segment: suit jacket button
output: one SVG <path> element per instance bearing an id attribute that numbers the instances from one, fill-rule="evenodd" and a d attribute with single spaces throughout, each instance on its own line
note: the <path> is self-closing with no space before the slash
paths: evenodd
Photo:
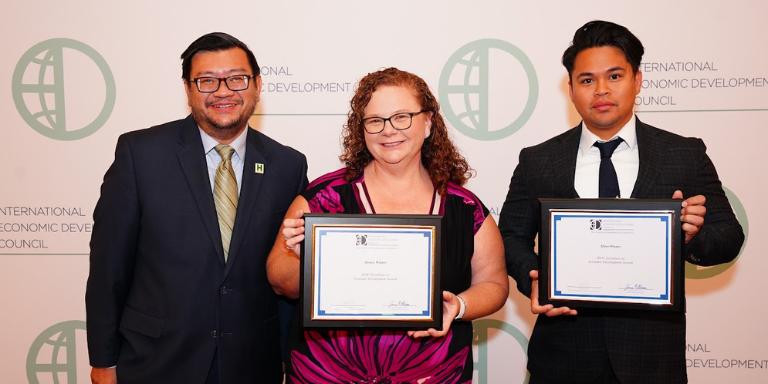
<path id="1" fill-rule="evenodd" d="M 227 288 L 224 286 L 220 288 L 220 292 L 222 295 L 227 293 Z"/>
<path id="2" fill-rule="evenodd" d="M 217 331 L 215 330 L 214 329 L 211 333 L 211 337 L 215 339 L 216 337 L 217 339 Z"/>

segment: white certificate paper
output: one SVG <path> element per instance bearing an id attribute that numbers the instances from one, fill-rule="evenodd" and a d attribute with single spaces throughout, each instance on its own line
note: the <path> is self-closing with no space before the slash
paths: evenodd
<path id="1" fill-rule="evenodd" d="M 672 212 L 639 211 L 635 212 L 592 212 L 559 210 L 550 212 L 551 233 L 550 238 L 551 261 L 549 265 L 549 285 L 550 299 L 645 304 L 671 305 L 673 300 L 672 289 L 672 263 L 674 216 Z"/>
<path id="2" fill-rule="evenodd" d="M 405 227 L 371 227 L 317 226 L 313 235 L 314 258 L 312 268 L 315 277 L 313 283 L 314 305 L 312 309 L 312 320 L 428 320 L 432 319 L 433 276 L 434 234 L 432 228 Z"/>

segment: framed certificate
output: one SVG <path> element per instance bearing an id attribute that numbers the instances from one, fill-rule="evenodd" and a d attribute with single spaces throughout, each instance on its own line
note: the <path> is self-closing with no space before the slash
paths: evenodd
<path id="1" fill-rule="evenodd" d="M 675 199 L 653 200 L 631 199 L 540 199 L 539 255 L 541 264 L 539 272 L 539 301 L 541 305 L 551 303 L 556 307 L 565 306 L 572 308 L 586 307 L 672 311 L 682 311 L 684 307 L 684 272 L 682 252 L 681 206 L 682 200 Z"/>
<path id="2" fill-rule="evenodd" d="M 305 214 L 305 239 L 301 247 L 301 325 L 306 328 L 393 328 L 417 330 L 442 327 L 442 293 L 440 281 L 440 267 L 442 243 L 442 216 L 421 215 L 337 214 Z"/>

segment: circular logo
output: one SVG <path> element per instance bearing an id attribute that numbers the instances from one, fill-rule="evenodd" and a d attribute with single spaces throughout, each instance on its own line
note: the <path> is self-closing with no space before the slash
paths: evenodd
<path id="1" fill-rule="evenodd" d="M 730 262 L 710 267 L 702 267 L 686 262 L 685 265 L 685 277 L 692 279 L 707 279 L 719 275 L 727 270 L 736 263 L 747 244 L 749 231 L 749 223 L 745 208 L 741 202 L 732 191 L 724 187 L 723 188 L 729 200 L 737 218 L 742 226 L 745 237 L 744 242 L 736 258 Z"/>
<path id="2" fill-rule="evenodd" d="M 491 141 L 506 138 L 521 128 L 533 114 L 538 98 L 538 80 L 532 63 L 522 50 L 505 41 L 494 39 L 482 39 L 464 45 L 449 58 L 442 71 L 439 82 L 439 97 L 446 118 L 457 130 L 467 136 L 478 140 Z M 492 96 L 504 97 L 495 101 Z M 519 99 L 520 94 L 525 95 L 524 99 Z M 492 95 L 491 88 L 497 91 Z"/>
<path id="3" fill-rule="evenodd" d="M 477 354 L 474 366 L 477 375 L 478 383 L 484 384 L 488 382 L 488 349 L 487 345 L 489 329 L 496 329 L 506 333 L 514 338 L 527 356 L 528 340 L 523 333 L 513 326 L 502 321 L 490 319 L 473 320 L 473 344 L 477 346 Z M 525 384 L 529 382 L 529 375 L 526 370 L 526 376 L 522 383 Z"/>
<path id="4" fill-rule="evenodd" d="M 58 38 L 44 41 L 35 45 L 24 54 L 16 65 L 12 80 L 12 91 L 14 102 L 19 113 L 26 123 L 37 132 L 50 138 L 64 141 L 81 139 L 94 133 L 106 123 L 114 107 L 116 96 L 116 89 L 114 77 L 105 59 L 91 47 L 85 44 L 71 39 Z M 101 78 L 82 74 L 83 70 L 94 65 L 101 71 Z M 67 101 L 78 108 L 69 107 L 69 112 L 78 111 L 68 117 Z M 78 114 L 91 112 L 96 117 L 91 119 Z M 65 79 L 69 82 L 65 93 Z M 67 94 L 77 97 L 67 98 Z"/>
<path id="5" fill-rule="evenodd" d="M 28 353 L 27 360 L 27 377 L 30 384 L 50 383 L 71 384 L 77 384 L 77 362 L 76 357 L 77 353 L 76 332 L 86 330 L 86 321 L 74 320 L 56 324 L 43 331 L 34 341 Z"/>

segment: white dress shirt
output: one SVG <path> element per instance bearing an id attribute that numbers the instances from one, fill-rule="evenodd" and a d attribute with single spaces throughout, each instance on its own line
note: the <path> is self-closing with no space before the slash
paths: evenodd
<path id="1" fill-rule="evenodd" d="M 576 163 L 574 183 L 575 188 L 580 198 L 599 198 L 599 171 L 601 159 L 599 149 L 594 146 L 594 142 L 605 142 L 611 140 L 602 140 L 588 130 L 582 121 L 581 128 L 581 136 Z M 613 153 L 611 160 L 615 168 L 619 184 L 621 198 L 630 198 L 637 178 L 639 167 L 639 155 L 636 134 L 636 118 L 634 114 L 627 123 L 612 139 L 619 137 L 624 140 Z"/>

